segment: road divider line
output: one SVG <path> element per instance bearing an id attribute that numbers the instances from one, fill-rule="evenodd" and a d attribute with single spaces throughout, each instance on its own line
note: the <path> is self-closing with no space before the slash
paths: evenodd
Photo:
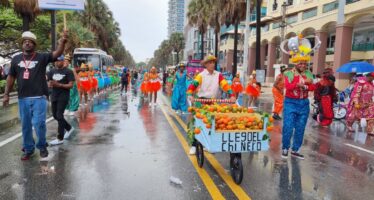
<path id="1" fill-rule="evenodd" d="M 3 141 L 0 142 L 0 148 L 13 141 L 17 139 L 22 136 L 22 132 L 21 132 L 19 133 L 18 133 L 15 135 L 8 138 Z M 51 117 L 47 119 L 46 122 L 47 123 L 48 123 L 53 120 L 53 117 Z"/>
<path id="2" fill-rule="evenodd" d="M 213 199 L 225 199 L 224 197 L 218 188 L 215 184 L 213 180 L 209 175 L 205 169 L 198 166 L 196 158 L 193 156 L 189 156 L 189 147 L 186 140 L 185 140 L 183 135 L 182 134 L 179 130 L 177 126 L 166 112 L 164 108 L 165 107 L 161 105 L 160 107 L 169 124 L 173 130 L 174 134 L 176 135 L 184 150 L 184 151 L 187 155 L 199 176 L 206 187 L 212 198 Z"/>
<path id="3" fill-rule="evenodd" d="M 374 155 L 374 152 L 361 147 L 357 146 L 347 143 L 345 143 L 345 145 L 359 150 L 366 152 L 370 154 Z"/>
<path id="4" fill-rule="evenodd" d="M 220 176 L 226 183 L 232 191 L 238 198 L 239 199 L 251 199 L 247 193 L 243 190 L 243 188 L 235 183 L 232 178 L 226 171 L 216 158 L 211 154 L 208 152 L 204 152 L 204 156 L 207 158 L 210 163 Z M 179 116 L 175 114 L 173 114 L 173 115 L 180 125 L 181 125 L 185 132 L 187 132 L 187 126 Z"/>

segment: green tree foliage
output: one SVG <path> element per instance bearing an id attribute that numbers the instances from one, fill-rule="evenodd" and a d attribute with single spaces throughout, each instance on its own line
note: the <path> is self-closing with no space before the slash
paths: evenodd
<path id="1" fill-rule="evenodd" d="M 69 31 L 69 40 L 64 53 L 72 53 L 74 48 L 83 47 L 88 47 L 99 48 L 112 55 L 115 60 L 116 64 L 130 66 L 134 66 L 135 62 L 131 54 L 124 46 L 120 39 L 121 31 L 119 27 L 119 23 L 114 20 L 113 15 L 103 0 L 86 0 L 85 9 L 83 12 L 62 11 L 57 11 L 57 32 L 61 33 L 63 28 L 63 12 L 67 17 L 67 27 Z M 38 44 L 37 48 L 42 51 L 48 51 L 51 47 L 51 38 L 50 33 L 51 29 L 50 18 L 50 14 L 48 11 L 40 13 L 38 9 L 35 9 L 35 0 L 30 1 L 28 0 L 9 1 L 1 0 L 0 15 L 0 56 L 4 57 L 9 56 L 20 50 L 19 39 L 23 30 L 23 26 L 25 18 L 30 22 L 30 30 L 35 33 L 38 39 Z"/>
<path id="2" fill-rule="evenodd" d="M 185 45 L 185 41 L 184 37 L 182 33 L 174 33 L 170 35 L 169 44 L 171 48 L 175 53 L 176 51 L 176 62 L 174 64 L 180 63 L 179 62 L 179 53 L 184 49 Z"/>

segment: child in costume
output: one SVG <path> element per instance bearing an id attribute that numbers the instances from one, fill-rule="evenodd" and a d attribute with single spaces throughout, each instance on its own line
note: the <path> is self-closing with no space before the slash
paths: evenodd
<path id="1" fill-rule="evenodd" d="M 303 142 L 304 133 L 310 111 L 310 103 L 308 98 L 309 92 L 315 90 L 315 86 L 313 83 L 313 75 L 307 68 L 307 62 L 311 60 L 310 55 L 312 51 L 309 40 L 305 39 L 301 35 L 289 39 L 289 40 L 283 41 L 280 46 L 283 52 L 292 56 L 291 61 L 296 64 L 295 68 L 284 73 L 285 77 L 285 83 L 286 93 L 284 103 L 284 117 L 282 133 L 282 158 L 286 159 L 288 156 L 288 152 L 291 145 L 291 137 L 293 140 L 291 151 L 291 156 L 301 159 L 305 157 L 299 152 Z M 316 35 L 316 47 L 312 48 L 316 50 L 320 44 L 319 38 Z M 284 50 L 284 45 L 288 41 L 289 52 Z"/>
<path id="2" fill-rule="evenodd" d="M 246 93 L 247 93 L 249 97 L 249 101 L 248 106 L 251 107 L 253 103 L 254 105 L 260 95 L 261 91 L 261 86 L 258 82 L 257 84 L 256 75 L 256 71 L 253 71 L 248 82 L 246 89 Z"/>
<path id="3" fill-rule="evenodd" d="M 145 72 L 143 76 L 143 80 L 141 84 L 140 89 L 143 94 L 144 97 L 147 97 L 148 96 L 149 88 L 149 76 L 147 72 Z"/>
<path id="4" fill-rule="evenodd" d="M 90 75 L 91 90 L 89 91 L 90 97 L 90 99 L 92 99 L 96 96 L 98 87 L 98 81 L 95 76 L 95 72 L 91 63 L 87 66 L 89 66 L 89 72 L 88 72 Z"/>
<path id="5" fill-rule="evenodd" d="M 273 117 L 275 120 L 279 120 L 283 119 L 280 117 L 280 115 L 283 110 L 284 92 L 284 72 L 286 71 L 286 67 L 285 66 L 281 66 L 280 71 L 281 73 L 277 76 L 275 81 L 273 85 L 272 91 L 274 100 Z"/>
<path id="6" fill-rule="evenodd" d="M 152 67 L 149 74 L 149 86 L 150 102 L 149 106 L 156 105 L 157 97 L 157 92 L 161 89 L 162 85 L 161 84 L 161 80 L 162 80 L 157 73 L 157 69 L 154 67 Z M 152 96 L 154 101 L 152 103 Z"/>
<path id="7" fill-rule="evenodd" d="M 237 99 L 239 94 L 240 93 L 243 91 L 243 87 L 240 80 L 240 76 L 239 73 L 233 78 L 232 84 L 231 86 L 233 91 L 236 96 Z"/>
<path id="8" fill-rule="evenodd" d="M 80 95 L 80 103 L 82 103 L 83 98 L 82 98 L 84 95 L 84 101 L 85 105 L 87 105 L 88 99 L 88 94 L 91 89 L 91 84 L 89 80 L 90 80 L 90 74 L 88 71 L 88 67 L 86 64 L 82 63 L 80 68 L 80 72 L 78 74 L 79 79 L 79 83 L 78 87 Z"/>

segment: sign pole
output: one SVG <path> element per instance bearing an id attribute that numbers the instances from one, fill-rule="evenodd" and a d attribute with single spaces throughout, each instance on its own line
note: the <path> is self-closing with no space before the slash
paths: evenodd
<path id="1" fill-rule="evenodd" d="M 55 51 L 56 49 L 56 12 L 55 10 L 51 10 L 51 37 L 52 43 L 51 41 L 52 45 L 52 51 Z"/>

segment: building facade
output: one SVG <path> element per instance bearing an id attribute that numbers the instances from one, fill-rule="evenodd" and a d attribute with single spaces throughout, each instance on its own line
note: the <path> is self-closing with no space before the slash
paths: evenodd
<path id="1" fill-rule="evenodd" d="M 320 74 L 327 67 L 332 67 L 335 72 L 337 68 L 346 63 L 352 61 L 367 61 L 374 64 L 374 0 L 294 0 L 288 2 L 286 18 L 287 25 L 285 29 L 285 38 L 287 39 L 298 34 L 306 36 L 311 36 L 315 35 L 319 37 L 322 43 L 321 47 L 314 54 L 310 63 L 315 74 Z M 274 80 L 274 70 L 273 65 L 278 63 L 289 64 L 289 56 L 280 51 L 279 46 L 281 42 L 280 32 L 281 7 L 282 1 L 276 0 L 269 0 L 267 8 L 267 16 L 262 18 L 261 47 L 261 59 L 260 57 L 261 68 L 266 70 L 267 81 L 270 82 Z M 248 72 L 252 71 L 255 67 L 255 61 L 256 57 L 255 52 L 256 38 L 255 31 L 251 31 L 251 35 L 249 43 L 249 57 Z M 342 88 L 347 84 L 349 76 L 345 74 L 336 73 L 338 87 Z M 341 7 L 339 7 L 339 2 L 342 2 Z M 315 41 L 311 40 L 312 46 Z M 253 22 L 250 26 L 254 26 Z"/>
<path id="2" fill-rule="evenodd" d="M 173 33 L 178 32 L 183 33 L 184 29 L 185 15 L 185 0 L 169 0 L 168 6 L 169 4 L 168 13 L 168 36 L 169 36 Z"/>

